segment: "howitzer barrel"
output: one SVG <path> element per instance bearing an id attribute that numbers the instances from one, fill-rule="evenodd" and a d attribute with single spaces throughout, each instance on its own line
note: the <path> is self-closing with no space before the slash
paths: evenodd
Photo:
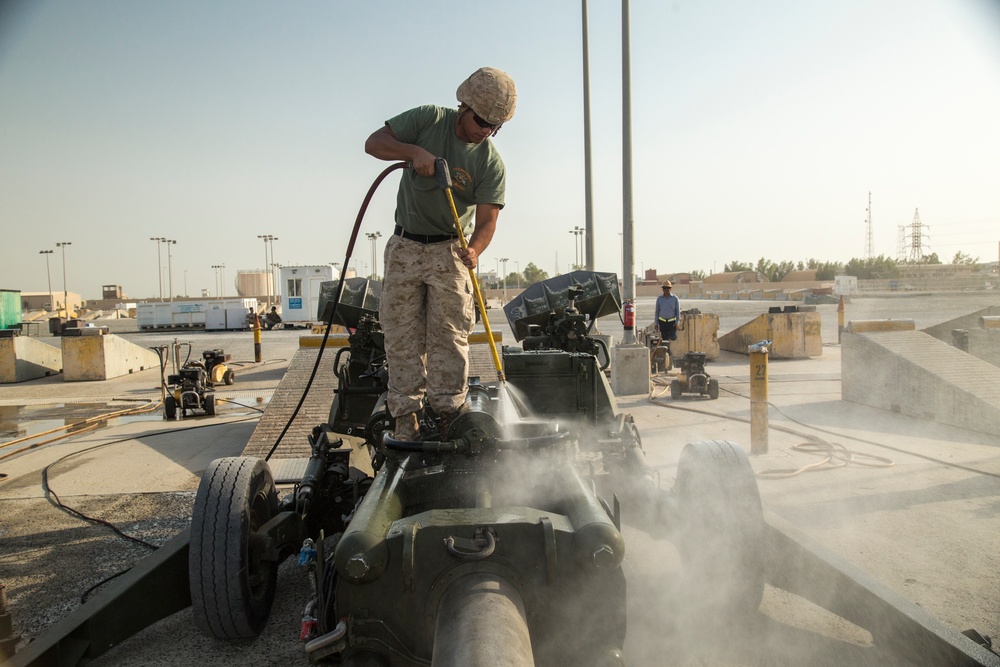
<path id="1" fill-rule="evenodd" d="M 534 661 L 522 597 L 515 587 L 501 577 L 490 573 L 482 572 L 466 575 L 453 582 L 445 593 L 439 607 L 435 633 L 432 667 L 533 667 Z"/>

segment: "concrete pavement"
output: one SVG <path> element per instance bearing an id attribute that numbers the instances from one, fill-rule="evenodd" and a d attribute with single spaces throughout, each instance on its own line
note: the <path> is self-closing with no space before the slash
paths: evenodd
<path id="1" fill-rule="evenodd" d="M 995 536 L 1000 533 L 1000 437 L 954 428 L 840 400 L 840 347 L 826 344 L 819 359 L 771 361 L 770 452 L 752 458 L 765 508 L 788 520 L 812 538 L 934 614 L 952 628 L 1000 636 L 1000 564 Z M 119 443 L 57 462 L 49 479 L 63 500 L 152 541 L 165 539 L 186 524 L 198 479 L 209 459 L 241 452 L 257 417 L 253 408 L 229 405 L 215 418 L 198 418 L 168 424 L 154 419 L 119 423 L 0 463 L 0 546 L 0 579 L 7 584 L 12 615 L 22 632 L 34 634 L 73 607 L 80 592 L 142 556 L 144 550 L 60 510 L 42 497 L 41 470 L 69 453 L 121 439 Z M 678 610 L 667 593 L 678 569 L 672 546 L 625 527 L 628 551 L 624 568 L 630 583 L 628 656 L 632 665 L 662 664 L 666 655 L 675 664 L 861 664 L 868 636 L 855 627 L 772 588 L 765 593 L 760 635 L 733 651 L 703 643 L 678 649 L 669 630 Z M 196 633 L 187 610 L 154 626 L 97 660 L 94 665 L 242 664 L 307 664 L 295 637 L 308 582 L 287 561 L 280 572 L 278 601 L 262 638 L 245 646 L 225 646 Z M 748 358 L 726 352 L 708 370 L 720 381 L 722 395 L 716 402 L 688 395 L 677 401 L 640 395 L 619 397 L 619 408 L 634 415 L 649 459 L 669 487 L 681 448 L 687 441 L 729 439 L 750 448 Z M 156 374 L 98 383 L 59 384 L 52 378 L 0 389 L 0 406 L 26 405 L 30 402 L 98 400 L 156 395 Z M 234 391 L 245 393 L 245 404 L 268 400 L 297 346 L 297 337 L 273 338 L 265 335 L 265 356 L 273 363 L 240 368 Z M 792 474 L 823 459 L 800 448 L 803 443 L 849 453 L 837 467 Z"/>

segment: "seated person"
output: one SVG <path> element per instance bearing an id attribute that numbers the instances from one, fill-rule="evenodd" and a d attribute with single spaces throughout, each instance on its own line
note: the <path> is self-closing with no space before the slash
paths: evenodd
<path id="1" fill-rule="evenodd" d="M 265 315 L 264 322 L 265 327 L 268 331 L 272 329 L 278 324 L 282 322 L 282 319 L 276 311 L 276 306 L 272 306 L 270 311 Z"/>

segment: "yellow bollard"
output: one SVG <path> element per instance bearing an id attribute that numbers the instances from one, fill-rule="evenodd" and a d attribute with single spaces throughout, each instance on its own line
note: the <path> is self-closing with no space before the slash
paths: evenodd
<path id="1" fill-rule="evenodd" d="M 256 363 L 262 362 L 261 326 L 259 317 L 255 312 L 251 310 L 252 324 L 254 339 L 254 359 Z"/>
<path id="2" fill-rule="evenodd" d="M 751 454 L 766 454 L 768 450 L 768 352 L 767 344 L 771 341 L 762 341 L 749 347 L 750 365 L 751 433 Z"/>
<path id="3" fill-rule="evenodd" d="M 845 304 L 843 295 L 841 295 L 839 299 L 837 310 L 838 318 L 838 344 L 841 344 L 841 337 L 845 327 Z"/>

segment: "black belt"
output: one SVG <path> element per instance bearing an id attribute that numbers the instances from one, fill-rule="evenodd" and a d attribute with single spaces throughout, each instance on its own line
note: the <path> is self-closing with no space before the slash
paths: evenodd
<path id="1" fill-rule="evenodd" d="M 394 234 L 403 238 L 423 244 L 428 244 L 439 243 L 456 239 L 458 235 L 428 235 L 414 234 L 406 231 L 396 224 Z"/>

